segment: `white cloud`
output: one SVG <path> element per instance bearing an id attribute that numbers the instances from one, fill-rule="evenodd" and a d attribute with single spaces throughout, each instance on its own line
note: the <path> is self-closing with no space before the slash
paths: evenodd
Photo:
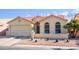
<path id="1" fill-rule="evenodd" d="M 52 14 L 49 13 L 40 13 L 40 16 L 48 16 Z"/>
<path id="2" fill-rule="evenodd" d="M 79 9 L 77 9 L 76 8 L 75 13 L 79 13 Z"/>
<path id="3" fill-rule="evenodd" d="M 79 13 L 79 9 L 74 9 L 76 10 L 71 11 L 71 13 L 76 13 L 74 14 Z"/>
<path id="4" fill-rule="evenodd" d="M 62 15 L 66 16 L 70 13 L 67 11 L 65 11 L 63 12 L 59 13 L 57 12 L 52 13 L 55 15 Z"/>
<path id="5" fill-rule="evenodd" d="M 76 10 L 72 10 L 70 13 L 74 15 L 71 17 L 71 19 L 74 18 L 75 14 L 79 13 L 79 9 L 75 9 Z"/>
<path id="6" fill-rule="evenodd" d="M 62 13 L 59 14 L 62 15 L 67 16 L 69 13 L 70 12 L 66 11 Z"/>
<path id="7" fill-rule="evenodd" d="M 51 14 L 47 13 L 46 16 L 49 16 Z"/>
<path id="8" fill-rule="evenodd" d="M 44 16 L 44 13 L 40 13 L 40 16 Z"/>
<path id="9" fill-rule="evenodd" d="M 64 15 L 66 19 L 71 20 L 72 17 L 68 16 L 70 13 L 69 11 L 65 11 L 58 14 L 59 15 Z"/>
<path id="10" fill-rule="evenodd" d="M 55 11 L 52 13 L 57 16 L 59 14 Z"/>
<path id="11" fill-rule="evenodd" d="M 33 15 L 27 14 L 26 17 L 31 17 Z"/>
<path id="12" fill-rule="evenodd" d="M 66 19 L 71 20 L 73 18 L 71 17 L 65 17 Z"/>
<path id="13" fill-rule="evenodd" d="M 65 11 L 60 13 L 54 12 L 54 15 L 57 15 L 55 16 L 60 15 L 64 15 L 66 19 L 71 19 L 71 17 L 68 17 L 69 13 L 68 11 Z"/>

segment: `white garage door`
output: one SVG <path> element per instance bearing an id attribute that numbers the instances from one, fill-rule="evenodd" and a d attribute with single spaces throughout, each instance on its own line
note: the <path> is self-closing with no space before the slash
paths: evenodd
<path id="1" fill-rule="evenodd" d="M 30 36 L 31 34 L 31 28 L 26 26 L 15 26 L 11 28 L 11 32 L 13 36 Z"/>

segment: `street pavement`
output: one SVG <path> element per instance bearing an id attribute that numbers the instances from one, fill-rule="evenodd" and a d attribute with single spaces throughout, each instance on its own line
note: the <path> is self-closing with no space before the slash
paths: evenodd
<path id="1" fill-rule="evenodd" d="M 34 46 L 0 46 L 0 50 L 79 50 L 79 48 L 73 48 L 61 47 L 63 48 L 59 47 L 61 48 L 57 47 L 51 47 L 53 48 L 47 47 L 42 46 L 44 47 L 40 46 L 41 47 L 36 46 L 38 47 Z"/>
<path id="2" fill-rule="evenodd" d="M 50 48 L 40 47 L 16 47 L 4 46 L 0 46 L 0 50 L 52 50 Z"/>
<path id="3" fill-rule="evenodd" d="M 39 50 L 44 50 L 42 49 L 47 50 L 79 50 L 79 47 L 71 47 L 59 46 L 45 46 L 39 45 L 41 46 L 35 45 L 16 45 L 13 47 L 17 47 L 20 48 L 18 47 L 23 48 L 32 48 L 29 50 L 34 50 L 32 49 Z"/>

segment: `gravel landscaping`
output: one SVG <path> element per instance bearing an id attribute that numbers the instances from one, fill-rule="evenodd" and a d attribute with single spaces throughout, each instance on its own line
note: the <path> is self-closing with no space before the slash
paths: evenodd
<path id="1" fill-rule="evenodd" d="M 21 40 L 14 44 L 15 45 L 37 45 L 50 46 L 59 46 L 72 47 L 79 47 L 79 40 L 69 40 L 69 42 L 67 42 L 64 40 L 60 40 L 57 42 L 54 41 L 56 40 L 50 40 L 46 41 L 44 40 L 40 40 L 36 42 L 35 42 L 28 40 Z"/>

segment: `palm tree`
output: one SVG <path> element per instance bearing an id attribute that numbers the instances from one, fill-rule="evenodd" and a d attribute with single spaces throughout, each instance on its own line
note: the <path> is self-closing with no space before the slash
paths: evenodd
<path id="1" fill-rule="evenodd" d="M 64 25 L 64 28 L 67 29 L 67 30 L 69 34 L 69 36 L 71 36 L 71 32 L 72 26 L 71 28 L 71 23 L 66 23 L 68 24 Z"/>
<path id="2" fill-rule="evenodd" d="M 70 37 L 75 38 L 79 30 L 79 20 L 74 19 L 73 18 L 70 22 L 65 25 L 64 26 L 65 29 L 67 29 Z"/>

